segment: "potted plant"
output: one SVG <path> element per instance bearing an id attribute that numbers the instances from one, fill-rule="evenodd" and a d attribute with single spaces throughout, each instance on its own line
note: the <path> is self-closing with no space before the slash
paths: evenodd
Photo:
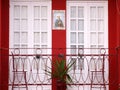
<path id="1" fill-rule="evenodd" d="M 73 69 L 71 69 L 75 62 L 76 61 L 71 61 L 67 64 L 66 65 L 66 60 L 62 59 L 63 60 L 56 60 L 53 62 L 52 63 L 52 68 L 48 66 L 46 67 L 49 69 L 45 70 L 45 72 L 46 74 L 52 77 L 50 78 L 52 79 L 56 79 L 57 83 L 57 90 L 65 90 L 67 88 L 66 85 L 66 84 L 71 85 L 69 84 L 73 83 L 72 79 L 68 72 L 71 70 Z M 49 71 L 50 70 L 52 71 Z"/>

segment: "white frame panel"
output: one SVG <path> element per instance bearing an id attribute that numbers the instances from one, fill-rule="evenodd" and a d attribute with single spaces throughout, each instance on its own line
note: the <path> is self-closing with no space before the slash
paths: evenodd
<path id="1" fill-rule="evenodd" d="M 27 25 L 28 23 L 28 27 L 27 32 L 28 36 L 26 37 L 28 37 L 27 41 L 28 39 L 27 43 L 23 43 L 21 44 L 21 41 L 20 44 L 21 45 L 25 45 L 24 44 L 28 46 L 27 48 L 34 48 L 34 45 L 36 45 L 36 43 L 34 43 L 34 32 L 36 32 L 34 29 L 34 6 L 47 6 L 47 18 L 43 18 L 43 19 L 47 19 L 47 31 L 42 31 L 41 28 L 38 32 L 47 32 L 47 43 L 40 43 L 42 42 L 38 43 L 38 44 L 42 46 L 43 45 L 47 45 L 47 48 L 49 48 L 47 52 L 44 52 L 44 54 L 51 54 L 51 49 L 50 49 L 52 46 L 51 47 L 52 43 L 52 38 L 51 34 L 52 36 L 51 23 L 51 0 L 33 0 L 35 1 L 31 0 L 10 0 L 10 12 L 9 17 L 10 15 L 9 21 L 10 21 L 9 25 L 10 29 L 9 40 L 9 46 L 10 48 L 14 48 L 15 43 L 14 40 L 14 32 L 15 34 L 14 25 L 14 5 L 19 5 L 20 7 L 22 6 L 26 6 L 28 7 L 28 11 L 27 11 L 29 15 L 28 15 L 27 19 L 28 21 Z M 53 89 L 51 87 L 51 85 L 46 86 L 45 84 L 41 89 L 41 85 L 39 88 L 36 84 L 36 86 L 28 86 L 28 88 L 34 90 L 38 89 L 42 90 L 43 87 L 45 90 L 49 90 Z M 28 60 L 26 65 L 25 66 L 27 67 L 24 67 L 24 70 L 27 71 L 27 74 L 30 74 L 31 65 L 30 64 L 33 59 L 33 55 L 32 57 L 28 57 L 29 62 Z M 28 54 L 35 54 L 34 50 L 28 49 L 28 50 L 26 53 L 24 50 L 25 55 Z M 13 77 L 13 73 L 12 71 L 13 69 L 11 68 L 13 68 L 11 64 L 10 71 L 10 75 L 12 75 L 11 77 Z M 50 57 L 49 56 L 47 64 L 50 66 L 51 64 L 49 58 L 52 58 Z M 42 72 L 42 68 L 41 69 L 40 67 L 39 72 L 42 76 L 43 71 Z M 37 70 L 35 68 L 32 72 L 32 73 L 36 73 Z M 21 71 L 21 68 L 18 67 L 18 71 Z M 40 62 L 39 64 L 43 63 L 41 61 L 43 59 L 40 59 Z M 21 30 L 19 31 L 17 31 L 21 33 L 23 31 Z M 38 52 L 42 50 L 39 50 L 37 51 L 36 52 L 40 53 Z M 11 86 L 8 88 L 11 90 Z M 19 88 L 17 88 L 14 90 L 18 90 Z M 11 54 L 11 49 L 9 53 Z M 46 57 L 41 57 L 44 58 L 48 58 Z M 21 87 L 22 86 L 18 86 L 20 87 Z M 40 77 L 42 78 L 44 77 Z M 45 81 L 44 83 L 46 83 Z M 51 83 L 50 81 L 49 83 Z M 23 90 L 21 88 L 20 89 Z M 20 19 L 21 21 L 21 18 Z M 22 50 L 21 51 L 22 53 Z M 14 51 L 13 52 L 14 54 Z M 34 61 L 35 63 L 35 60 Z"/>
<path id="2" fill-rule="evenodd" d="M 83 6 L 85 11 L 84 16 L 84 42 L 85 40 L 84 44 L 84 48 L 88 48 L 89 49 L 85 49 L 84 54 L 92 54 L 89 48 L 92 48 L 89 46 L 93 45 L 90 43 L 90 35 L 92 34 L 89 34 L 93 31 L 90 30 L 90 6 L 94 6 L 96 7 L 103 6 L 105 11 L 104 12 L 104 26 L 105 24 L 104 31 L 102 32 L 98 31 L 98 30 L 93 32 L 97 33 L 97 37 L 98 37 L 98 34 L 99 32 L 104 34 L 104 38 L 103 38 L 104 40 L 102 44 L 103 45 L 105 46 L 101 48 L 108 48 L 108 2 L 107 0 L 105 1 L 101 0 L 103 1 L 98 0 L 100 1 L 94 0 L 95 1 L 91 0 L 75 0 L 77 1 L 72 0 L 68 0 L 67 3 L 67 8 L 66 12 L 67 16 L 66 14 L 67 22 L 66 20 L 67 24 L 67 28 L 66 26 L 67 30 L 66 28 L 67 32 L 66 30 L 67 36 L 67 41 L 66 45 L 67 43 L 67 48 L 68 48 L 72 48 L 70 46 L 72 45 L 70 41 L 71 41 L 70 38 L 70 31 L 71 33 L 70 26 L 71 26 L 70 23 L 71 18 L 70 16 L 71 12 L 70 11 L 70 7 L 73 6 L 77 7 L 79 6 Z M 83 67 L 84 66 L 82 70 L 75 69 L 75 70 L 70 72 L 71 75 L 75 73 L 72 72 L 78 73 L 76 74 L 76 78 L 77 78 L 77 74 L 78 74 L 78 78 L 80 74 L 81 75 L 82 72 L 82 75 L 86 75 L 82 77 L 86 78 L 88 76 L 85 76 L 89 73 L 88 70 L 88 63 L 86 62 L 90 62 L 91 57 L 87 56 L 89 57 L 85 56 L 86 58 L 84 59 L 84 63 Z M 109 70 L 108 63 L 109 62 L 105 61 L 105 71 L 107 76 L 104 77 L 108 77 Z M 83 86 L 85 85 L 82 86 L 85 87 L 80 89 L 83 90 L 91 90 L 88 84 L 88 87 L 87 85 Z M 71 53 L 70 49 L 68 49 L 67 52 L 67 54 L 71 54 Z M 75 90 L 78 88 L 74 87 L 72 88 L 69 89 L 71 90 Z M 98 42 L 94 44 L 97 45 L 95 46 L 99 46 Z M 89 71 L 95 71 L 95 68 L 94 68 Z M 107 84 L 106 90 L 109 90 L 107 89 L 109 88 Z M 80 45 L 78 44 L 80 43 L 76 43 L 76 46 Z M 97 20 L 98 20 L 98 18 L 94 18 Z M 102 69 L 97 69 L 98 71 Z M 94 58 L 97 60 L 97 57 Z M 104 88 L 100 89 L 103 90 L 104 90 Z M 95 53 L 93 54 L 97 54 L 99 53 Z M 77 31 L 79 30 L 77 29 L 76 29 Z M 79 47 L 75 48 L 78 49 L 78 48 Z M 105 52 L 108 53 L 108 51 Z M 75 53 L 78 54 L 78 52 Z M 73 58 L 74 58 L 76 57 L 71 57 Z M 94 38 L 97 39 L 98 39 L 98 38 Z M 70 57 L 66 57 L 69 58 L 70 58 Z M 89 69 L 91 68 L 90 66 Z M 94 90 L 97 88 L 93 89 Z M 76 20 L 78 20 L 77 18 Z M 98 24 L 97 22 L 96 24 Z M 95 47 L 97 48 L 99 47 Z M 77 28 L 77 25 L 76 26 Z M 87 60 L 89 61 L 86 61 Z"/>
<path id="3" fill-rule="evenodd" d="M 51 1 L 47 1 L 49 2 L 10 2 L 10 23 L 9 27 L 10 25 L 10 39 L 9 37 L 10 44 L 10 48 L 13 48 L 14 41 L 13 37 L 14 38 L 13 32 L 14 30 L 14 23 L 13 22 L 14 18 L 13 15 L 14 17 L 13 13 L 11 13 L 12 12 L 13 12 L 14 5 L 21 5 L 26 6 L 27 4 L 28 8 L 28 14 L 32 12 L 33 10 L 33 8 L 35 5 L 40 6 L 40 5 L 44 6 L 48 6 L 48 11 L 47 15 L 49 16 L 47 18 L 48 22 L 47 20 L 48 24 L 47 22 L 48 29 L 47 33 L 48 31 L 48 38 L 47 36 L 48 41 L 47 46 L 48 44 L 48 48 L 51 48 L 52 43 L 51 45 L 52 40 L 50 39 L 52 39 L 51 32 L 52 34 L 51 29 Z M 29 39 L 28 37 L 28 43 L 29 43 L 33 42 L 34 44 L 33 40 L 34 36 L 33 38 L 33 31 L 34 33 L 33 28 L 34 30 L 33 25 L 34 21 L 33 23 L 33 16 L 34 18 L 33 14 L 29 14 L 31 15 L 28 15 L 28 23 L 29 21 L 28 26 L 28 30 L 31 30 L 29 34 L 28 35 Z M 32 48 L 34 46 L 32 44 L 28 44 L 28 48 Z"/>
<path id="4" fill-rule="evenodd" d="M 90 25 L 90 19 L 89 14 L 90 12 L 88 8 L 91 6 L 101 6 L 99 5 L 104 6 L 105 10 L 104 8 L 105 12 L 104 10 L 104 23 L 105 23 L 104 27 L 105 25 L 104 30 L 105 28 L 104 35 L 104 47 L 102 48 L 108 48 L 108 4 L 107 6 L 108 2 L 107 0 L 105 1 L 94 1 L 88 0 L 90 1 L 76 0 L 77 1 L 70 0 L 72 1 L 68 0 L 67 3 L 67 11 L 66 9 L 67 13 L 67 28 L 66 26 L 67 30 L 66 28 L 67 32 L 67 48 L 70 48 L 70 20 L 69 22 L 70 18 L 70 6 L 86 6 L 84 7 L 86 11 L 84 12 L 87 12 L 83 15 L 85 15 L 84 19 L 85 21 L 84 30 L 85 36 L 84 37 L 84 41 L 88 41 L 86 42 L 84 42 L 84 48 L 90 48 L 90 40 L 87 38 L 90 37 L 90 33 L 89 35 L 90 31 L 90 27 L 89 29 Z M 67 51 L 68 54 L 70 51 Z"/>

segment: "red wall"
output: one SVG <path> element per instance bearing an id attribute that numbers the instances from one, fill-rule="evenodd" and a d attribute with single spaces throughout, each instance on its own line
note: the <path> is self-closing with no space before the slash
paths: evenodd
<path id="1" fill-rule="evenodd" d="M 117 0 L 109 0 L 108 4 L 109 8 L 108 6 L 109 9 L 108 12 L 109 17 L 108 15 L 109 18 L 108 19 L 109 27 L 108 25 L 109 30 L 108 28 L 109 32 L 108 30 L 109 34 L 108 33 L 109 37 L 109 48 L 113 48 L 113 50 L 111 49 L 109 49 L 109 53 L 111 54 L 115 54 L 117 52 L 115 51 L 118 46 L 120 46 L 118 44 L 119 40 L 118 42 L 119 38 L 118 40 L 119 36 L 117 35 L 119 35 L 117 31 L 117 23 L 120 23 L 120 22 L 117 22 L 117 18 L 118 20 L 117 16 L 116 1 Z M 110 74 L 109 79 L 110 84 L 109 89 L 112 90 L 118 90 L 118 60 L 116 56 L 110 56 L 109 61 L 110 62 L 109 65 L 109 76 Z"/>
<path id="2" fill-rule="evenodd" d="M 115 0 L 109 0 L 109 48 L 114 48 L 114 49 L 119 46 L 120 46 L 120 14 L 117 13 L 116 4 Z M 9 48 L 9 0 L 0 0 L 0 47 Z M 120 52 L 118 56 L 119 61 L 117 61 L 117 58 L 113 57 L 115 58 L 110 57 L 110 69 L 109 67 L 110 73 L 110 90 L 118 90 L 118 80 L 120 83 L 120 67 L 119 62 L 120 64 Z M 9 72 L 8 65 L 8 57 L 3 56 L 3 54 L 8 54 L 8 51 L 4 52 L 3 51 L 1 52 L 0 53 L 0 85 L 2 84 L 2 86 L 0 86 L 0 90 L 8 90 L 8 85 L 7 87 L 8 81 L 8 70 Z M 59 51 L 57 51 L 53 48 L 66 48 L 66 29 L 64 30 L 52 30 L 52 54 L 58 54 Z M 52 0 L 52 10 L 66 10 L 66 0 Z M 56 90 L 55 85 L 56 84 L 53 84 L 52 88 L 54 89 L 52 90 Z M 115 51 L 111 50 L 108 51 L 111 53 L 115 53 Z M 62 53 L 65 54 L 66 54 L 66 50 L 63 50 Z M 120 2 L 119 5 L 120 7 Z M 118 77 L 119 74 L 119 79 Z M 1 22 L 2 20 L 2 24 Z M 119 67 L 117 66 L 119 65 Z M 52 82 L 54 83 L 54 81 Z M 54 61 L 54 58 L 53 59 Z"/>
<path id="3" fill-rule="evenodd" d="M 52 10 L 66 10 L 66 0 L 52 0 Z"/>
<path id="4" fill-rule="evenodd" d="M 0 1 L 0 49 L 1 47 L 1 0 Z M 0 90 L 1 90 L 1 56 L 0 57 Z M 1 55 L 1 51 L 0 50 L 0 55 Z"/>
<path id="5" fill-rule="evenodd" d="M 118 0 L 116 7 L 117 5 L 117 34 L 118 38 L 117 41 L 118 48 L 119 46 L 118 51 L 119 55 L 118 56 L 119 60 L 118 58 L 118 66 L 119 68 L 118 69 L 119 73 L 118 71 L 119 79 L 119 89 L 120 87 L 120 0 Z"/>
<path id="6" fill-rule="evenodd" d="M 0 7 L 1 5 L 1 14 L 0 15 L 1 19 L 0 19 L 2 22 L 0 26 L 0 35 L 1 33 L 0 38 L 0 48 L 9 48 L 9 0 L 0 0 L 1 4 Z M 1 78 L 0 79 L 1 83 L 0 90 L 8 90 L 8 74 L 9 76 L 8 71 L 9 73 L 8 65 L 9 67 L 8 60 L 8 52 L 9 54 L 8 50 L 4 51 L 6 50 L 1 49 L 0 56 L 0 63 L 1 61 L 0 65 L 1 63 L 0 67 L 1 71 L 0 70 Z"/>
<path id="7" fill-rule="evenodd" d="M 66 48 L 66 31 L 64 30 L 58 30 L 60 31 L 56 30 L 53 30 L 52 33 L 52 49 L 53 47 L 52 52 L 53 55 L 57 55 L 57 56 L 52 58 L 53 61 L 58 60 L 58 58 L 59 54 L 63 54 L 65 57 L 66 51 L 66 49 L 62 50 L 61 48 Z M 52 84 L 53 82 L 52 86 L 52 90 L 56 90 L 56 85 L 57 87 L 56 82 L 56 80 L 52 80 Z M 57 59 L 56 60 L 56 58 L 57 58 Z"/>
<path id="8" fill-rule="evenodd" d="M 52 30 L 52 49 L 53 47 L 52 52 L 53 56 L 54 54 L 58 54 L 57 55 L 61 53 L 65 55 L 66 54 L 66 50 L 65 49 L 61 51 L 60 48 L 66 48 L 66 29 L 64 30 Z M 52 10 L 65 10 L 66 12 L 66 0 L 52 0 Z M 53 84 L 52 85 L 52 90 L 56 90 L 56 80 L 52 80 L 52 83 L 55 83 Z M 54 61 L 57 59 L 53 58 L 51 59 Z"/>

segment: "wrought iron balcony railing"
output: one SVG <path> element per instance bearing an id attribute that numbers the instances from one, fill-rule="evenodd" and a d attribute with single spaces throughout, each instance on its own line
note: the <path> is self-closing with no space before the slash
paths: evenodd
<path id="1" fill-rule="evenodd" d="M 23 90 L 21 89 L 20 88 L 27 88 L 24 90 L 39 90 L 37 89 L 44 90 L 51 90 L 52 80 L 51 82 L 50 76 L 46 75 L 47 74 L 43 71 L 46 70 L 47 70 L 47 66 L 52 66 L 52 63 L 53 59 L 65 58 L 66 60 L 66 64 L 72 60 L 72 61 L 76 61 L 76 62 L 73 66 L 71 71 L 69 72 L 74 82 L 74 83 L 71 84 L 72 87 L 68 87 L 68 90 L 96 90 L 95 87 L 98 90 L 108 90 L 109 80 L 109 58 L 110 56 L 115 57 L 117 57 L 116 53 L 110 55 L 108 52 L 108 49 L 97 49 L 99 48 L 93 49 L 88 48 L 70 49 L 72 48 L 65 49 L 59 48 L 61 49 L 54 49 L 56 50 L 56 54 L 51 54 L 52 50 L 52 49 L 39 48 L 35 49 L 30 48 L 28 49 L 21 48 L 17 48 L 15 49 L 10 49 L 9 52 L 9 86 L 10 90 Z M 64 51 L 68 53 L 66 55 L 64 52 Z M 19 88 L 20 89 L 13 89 L 15 88 Z"/>

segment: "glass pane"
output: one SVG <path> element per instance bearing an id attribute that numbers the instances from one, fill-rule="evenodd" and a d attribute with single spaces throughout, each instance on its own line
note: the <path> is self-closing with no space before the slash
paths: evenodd
<path id="1" fill-rule="evenodd" d="M 104 44 L 104 34 L 102 33 L 98 33 L 98 44 Z"/>
<path id="2" fill-rule="evenodd" d="M 70 36 L 70 42 L 72 43 L 76 43 L 76 33 L 74 32 L 72 32 Z"/>
<path id="3" fill-rule="evenodd" d="M 76 45 L 71 45 L 71 54 L 76 54 Z"/>
<path id="4" fill-rule="evenodd" d="M 79 50 L 78 48 L 78 54 L 84 54 L 84 48 L 83 50 L 84 46 L 85 45 L 78 45 Z"/>
<path id="5" fill-rule="evenodd" d="M 44 71 L 43 70 L 46 70 L 46 66 L 48 66 L 47 61 L 48 63 L 48 58 L 42 58 L 41 62 L 40 65 L 41 63 L 39 70 L 40 68 L 42 72 L 43 71 L 42 74 Z M 50 65 L 49 66 L 50 68 Z M 49 71 L 50 71 L 50 70 L 49 69 Z"/>
<path id="6" fill-rule="evenodd" d="M 21 43 L 27 43 L 28 39 L 28 37 L 27 32 L 22 32 L 21 35 Z"/>
<path id="7" fill-rule="evenodd" d="M 96 63 L 95 62 L 96 60 L 94 58 L 91 58 L 90 63 L 89 63 L 89 69 L 90 69 L 90 71 L 95 71 L 96 70 Z M 97 74 L 96 74 L 96 72 L 93 73 L 93 77 L 96 77 Z M 98 79 L 97 80 L 94 80 L 94 83 L 95 83 L 95 81 L 97 81 Z M 94 54 L 94 53 L 91 53 Z M 98 78 L 98 76 L 97 77 Z M 95 73 L 95 74 L 94 74 Z M 95 74 L 96 74 L 96 75 Z"/>
<path id="8" fill-rule="evenodd" d="M 84 48 L 84 45 L 79 45 L 78 48 Z"/>
<path id="9" fill-rule="evenodd" d="M 42 32 L 41 35 L 41 42 L 43 43 L 47 43 L 47 33 L 46 32 Z"/>
<path id="10" fill-rule="evenodd" d="M 72 66 L 71 68 L 72 70 L 77 70 L 77 58 L 71 58 L 71 62 L 73 63 L 73 62 L 75 62 Z M 75 53 L 74 53 L 75 54 Z M 76 61 L 76 62 L 75 62 Z"/>
<path id="11" fill-rule="evenodd" d="M 92 50 L 91 48 L 91 54 L 96 54 L 96 45 L 91 45 Z"/>
<path id="12" fill-rule="evenodd" d="M 22 49 L 21 50 L 21 54 L 27 54 L 27 48 L 26 50 L 27 46 L 28 45 L 21 45 L 21 48 L 24 48 Z"/>
<path id="13" fill-rule="evenodd" d="M 76 20 L 72 19 L 70 22 L 70 30 L 76 30 Z"/>
<path id="14" fill-rule="evenodd" d="M 104 52 L 108 50 L 105 50 L 105 51 L 101 49 L 102 48 L 104 48 L 104 44 L 102 45 L 98 45 L 99 50 L 98 51 L 99 54 L 104 54 Z"/>
<path id="15" fill-rule="evenodd" d="M 72 17 L 70 18 L 75 18 L 76 16 L 76 6 L 71 6 L 70 10 L 71 10 L 70 16 Z"/>
<path id="16" fill-rule="evenodd" d="M 102 70 L 104 66 L 103 65 L 103 58 L 98 58 L 98 60 L 96 64 L 97 66 L 97 70 Z M 100 76 L 102 80 L 102 73 L 100 71 L 99 74 L 100 75 L 99 78 Z"/>
<path id="17" fill-rule="evenodd" d="M 100 31 L 104 31 L 104 21 L 102 20 L 98 20 L 98 30 Z"/>
<path id="18" fill-rule="evenodd" d="M 40 18 L 40 7 L 38 6 L 34 6 L 34 17 L 36 18 Z"/>
<path id="19" fill-rule="evenodd" d="M 40 21 L 41 20 L 38 19 L 34 20 L 34 30 L 40 30 Z"/>
<path id="20" fill-rule="evenodd" d="M 79 21 L 78 19 L 78 30 L 84 30 L 84 20 L 80 19 Z"/>
<path id="21" fill-rule="evenodd" d="M 18 32 L 14 32 L 14 43 L 20 43 L 20 33 Z"/>
<path id="22" fill-rule="evenodd" d="M 27 18 L 27 13 L 28 9 L 27 11 L 27 6 L 22 6 L 21 11 L 21 17 L 23 18 Z"/>
<path id="23" fill-rule="evenodd" d="M 14 7 L 14 16 L 15 18 L 19 18 L 20 16 L 20 6 L 16 5 Z"/>
<path id="24" fill-rule="evenodd" d="M 104 7 L 98 7 L 98 18 L 104 18 Z"/>
<path id="25" fill-rule="evenodd" d="M 14 45 L 14 48 L 20 48 L 20 45 Z M 16 54 L 19 54 L 19 49 L 18 51 L 17 49 L 18 53 L 14 53 Z"/>
<path id="26" fill-rule="evenodd" d="M 40 49 L 40 45 L 36 44 L 38 45 L 34 45 L 34 49 L 35 47 L 34 52 L 36 54 L 41 54 L 42 52 L 41 47 Z"/>
<path id="27" fill-rule="evenodd" d="M 47 54 L 47 48 L 46 50 L 47 46 L 48 45 L 43 45 L 40 47 L 44 48 L 42 50 L 42 54 Z"/>
<path id="28" fill-rule="evenodd" d="M 40 43 L 40 33 L 38 32 L 34 32 L 34 43 Z"/>
<path id="29" fill-rule="evenodd" d="M 42 17 L 47 17 L 47 6 L 42 6 L 41 9 L 41 17 L 44 18 Z"/>
<path id="30" fill-rule="evenodd" d="M 104 45 L 99 45 L 98 48 L 104 48 Z"/>
<path id="31" fill-rule="evenodd" d="M 20 20 L 19 19 L 15 19 L 14 22 L 14 29 L 15 31 L 19 31 L 20 29 Z"/>
<path id="32" fill-rule="evenodd" d="M 40 48 L 40 46 L 38 45 L 34 45 L 34 48 Z"/>
<path id="33" fill-rule="evenodd" d="M 80 70 L 84 69 L 84 58 L 78 58 L 78 68 L 77 66 L 78 70 Z"/>
<path id="34" fill-rule="evenodd" d="M 41 22 L 41 30 L 46 31 L 47 29 L 47 19 L 43 19 Z"/>
<path id="35" fill-rule="evenodd" d="M 96 18 L 96 7 L 90 7 L 90 17 L 92 18 Z"/>
<path id="36" fill-rule="evenodd" d="M 96 33 L 91 33 L 90 37 L 91 35 L 90 40 L 91 44 L 97 44 L 96 37 L 97 39 Z"/>
<path id="37" fill-rule="evenodd" d="M 84 18 L 84 7 L 78 7 L 78 17 L 80 18 Z"/>
<path id="38" fill-rule="evenodd" d="M 82 43 L 83 45 L 84 41 L 84 33 L 78 33 L 78 43 Z"/>
<path id="39" fill-rule="evenodd" d="M 23 30 L 27 30 L 28 26 L 27 22 L 28 24 L 27 20 L 21 20 L 21 29 Z"/>
<path id="40" fill-rule="evenodd" d="M 92 30 L 92 31 L 96 30 L 96 20 L 91 20 L 90 23 L 90 30 Z"/>

